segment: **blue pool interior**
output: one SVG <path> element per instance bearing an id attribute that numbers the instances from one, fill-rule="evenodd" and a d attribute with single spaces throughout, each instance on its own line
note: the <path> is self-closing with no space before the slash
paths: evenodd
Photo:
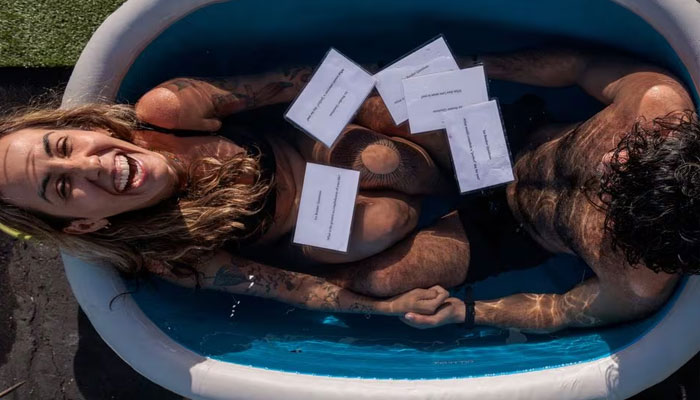
<path id="1" fill-rule="evenodd" d="M 668 67 L 687 80 L 688 74 L 666 41 L 640 18 L 620 7 L 604 0 L 538 1 L 536 6 L 529 2 L 500 0 L 467 2 L 454 0 L 416 1 L 401 0 L 336 2 L 317 0 L 266 0 L 239 0 L 202 8 L 169 27 L 138 57 L 123 82 L 117 99 L 131 103 L 151 87 L 173 76 L 218 76 L 258 72 L 285 65 L 317 64 L 331 45 L 359 63 L 388 63 L 437 35 L 443 33 L 456 55 L 492 52 L 547 45 L 567 46 L 576 43 L 599 45 L 636 54 Z M 145 313 L 169 336 L 194 352 L 222 361 L 284 371 L 333 376 L 404 379 L 437 379 L 513 373 L 588 361 L 606 356 L 630 344 L 655 325 L 674 300 L 654 316 L 642 321 L 604 329 L 571 331 L 549 335 L 526 335 L 487 327 L 468 331 L 455 326 L 423 331 L 408 328 L 394 318 L 309 312 L 269 301 L 220 293 L 195 292 L 157 281 L 140 287 L 134 296 Z M 536 269 L 510 272 L 475 285 L 476 298 L 492 298 L 518 292 L 563 292 L 582 280 L 587 271 L 578 259 L 558 255 Z M 560 121 L 577 121 L 599 111 L 600 105 L 576 88 L 544 89 L 492 81 L 489 93 L 506 105 L 526 93 L 535 93 L 546 100 L 548 111 Z M 231 308 L 239 301 L 233 318 Z"/>

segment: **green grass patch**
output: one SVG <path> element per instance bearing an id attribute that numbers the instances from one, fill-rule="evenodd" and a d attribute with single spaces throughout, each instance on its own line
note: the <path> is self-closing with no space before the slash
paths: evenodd
<path id="1" fill-rule="evenodd" d="M 92 34 L 107 16 L 119 7 L 126 0 L 0 0 L 0 67 L 42 67 L 71 66 L 75 64 L 83 48 Z"/>

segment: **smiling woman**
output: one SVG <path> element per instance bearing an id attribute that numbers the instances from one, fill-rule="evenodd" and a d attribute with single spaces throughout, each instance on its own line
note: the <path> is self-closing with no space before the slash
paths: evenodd
<path id="1" fill-rule="evenodd" d="M 109 133 L 71 129 L 55 130 L 36 128 L 19 130 L 0 139 L 0 153 L 4 154 L 6 167 L 0 181 L 5 199 L 14 204 L 46 214 L 64 218 L 80 218 L 71 225 L 71 229 L 80 229 L 87 224 L 104 226 L 107 218 L 131 210 L 149 207 L 172 195 L 179 180 L 175 165 L 162 154 L 147 150 L 122 140 L 111 137 Z"/>
<path id="2" fill-rule="evenodd" d="M 254 203 L 268 192 L 266 182 L 240 187 L 228 196 L 249 199 L 248 203 L 237 202 L 238 207 L 219 209 L 207 219 L 201 215 L 210 210 L 195 199 L 184 198 L 179 209 L 164 201 L 186 185 L 186 170 L 172 153 L 193 145 L 199 138 L 181 140 L 177 146 L 166 140 L 146 146 L 146 139 L 156 134 L 140 130 L 133 108 L 120 105 L 88 105 L 69 110 L 37 110 L 8 117 L 0 125 L 0 152 L 3 162 L 0 186 L 4 204 L 0 218 L 4 224 L 35 237 L 53 240 L 87 258 L 113 260 L 124 272 L 136 272 L 142 268 L 144 258 L 153 253 L 163 254 L 166 259 L 202 243 L 197 241 L 196 228 L 224 216 L 229 218 L 229 230 L 223 230 L 231 237 L 236 237 L 236 230 L 241 231 L 240 215 L 258 206 Z M 218 173 L 224 170 L 234 180 L 239 178 L 246 165 L 255 166 L 255 160 L 240 154 L 219 165 Z M 195 179 L 189 189 L 200 190 Z M 219 183 L 232 182 L 220 178 Z M 187 207 L 196 210 L 188 214 Z M 120 218 L 110 218 L 120 214 Z"/>

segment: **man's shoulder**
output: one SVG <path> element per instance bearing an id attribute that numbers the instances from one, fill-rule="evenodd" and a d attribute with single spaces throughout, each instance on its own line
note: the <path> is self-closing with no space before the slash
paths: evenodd
<path id="1" fill-rule="evenodd" d="M 640 117 L 650 121 L 658 117 L 662 117 L 674 112 L 694 109 L 692 99 L 687 89 L 673 76 L 657 72 L 640 73 L 636 80 L 627 83 L 636 87 L 632 90 L 626 90 L 623 95 L 616 98 L 613 108 L 624 112 L 633 114 L 636 118 Z"/>
<path id="2" fill-rule="evenodd" d="M 678 274 L 670 274 L 663 272 L 656 272 L 643 265 L 631 266 L 625 261 L 619 260 L 614 263 L 610 262 L 602 263 L 593 267 L 599 279 L 603 285 L 622 294 L 628 299 L 645 303 L 660 305 L 669 297 L 681 276 Z"/>
<path id="3" fill-rule="evenodd" d="M 648 88 L 640 99 L 639 108 L 639 115 L 648 119 L 652 119 L 658 117 L 662 117 L 674 112 L 692 110 L 694 106 L 688 92 L 681 86 L 675 83 L 658 83 Z"/>

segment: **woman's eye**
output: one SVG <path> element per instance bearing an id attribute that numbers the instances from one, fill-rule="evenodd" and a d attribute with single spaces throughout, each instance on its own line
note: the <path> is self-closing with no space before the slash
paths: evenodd
<path id="1" fill-rule="evenodd" d="M 60 178 L 57 184 L 57 190 L 60 198 L 65 199 L 67 199 L 69 191 L 69 183 L 67 179 L 68 178 Z"/>
<path id="2" fill-rule="evenodd" d="M 60 154 L 64 157 L 68 156 L 68 142 L 67 137 L 63 137 L 61 138 L 60 138 L 57 144 L 58 149 Z"/>

